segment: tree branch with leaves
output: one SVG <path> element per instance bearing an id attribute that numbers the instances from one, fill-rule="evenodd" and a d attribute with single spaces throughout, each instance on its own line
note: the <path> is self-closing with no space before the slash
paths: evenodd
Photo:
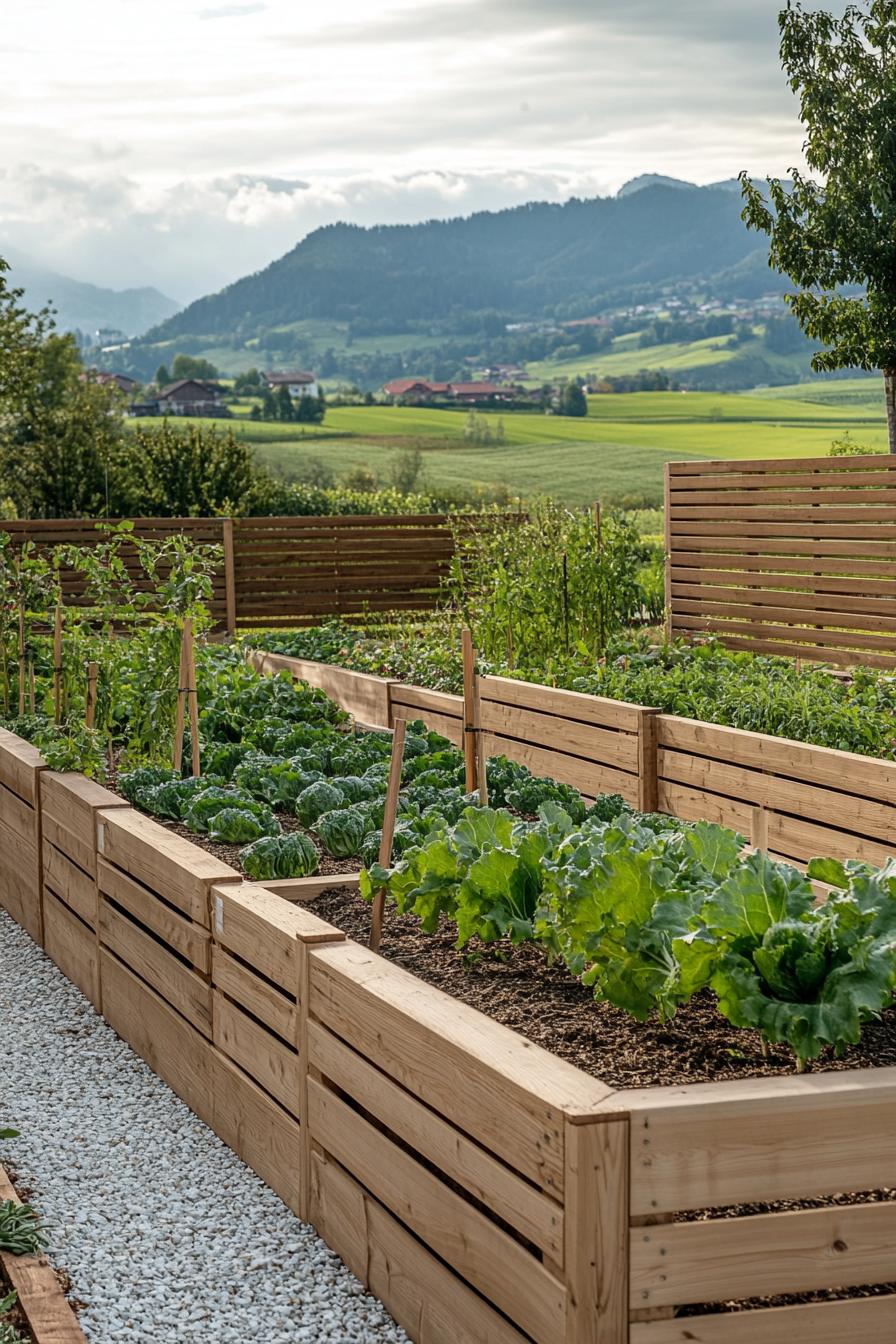
<path id="1" fill-rule="evenodd" d="M 849 5 L 841 17 L 822 11 L 808 11 L 795 2 L 779 14 L 781 62 L 792 91 L 799 97 L 800 116 L 806 131 L 804 150 L 808 174 L 792 168 L 789 180 L 767 179 L 768 198 L 745 172 L 741 176 L 746 224 L 770 236 L 770 262 L 799 288 L 785 299 L 807 335 L 826 347 L 813 355 L 812 366 L 819 373 L 851 367 L 884 372 L 890 451 L 896 453 L 896 65 L 896 0 L 870 0 Z"/>

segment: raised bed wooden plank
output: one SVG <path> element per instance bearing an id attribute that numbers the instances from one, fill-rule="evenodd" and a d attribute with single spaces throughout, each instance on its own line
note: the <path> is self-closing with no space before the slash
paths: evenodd
<path id="1" fill-rule="evenodd" d="M 616 732 L 574 719 L 536 712 L 484 699 L 481 704 L 480 725 L 483 731 L 539 745 L 549 744 L 551 750 L 570 754 L 630 772 L 638 772 L 638 735 L 627 732 Z"/>
<path id="2" fill-rule="evenodd" d="M 47 770 L 42 772 L 40 784 L 41 807 L 43 816 L 50 816 L 64 829 L 93 846 L 95 842 L 95 813 L 102 809 L 125 807 L 129 805 L 124 800 L 95 781 L 75 772 L 60 773 Z"/>
<path id="3" fill-rule="evenodd" d="M 284 670 L 294 677 L 324 691 L 329 697 L 362 723 L 383 727 L 389 727 L 389 680 L 380 677 L 356 672 L 331 665 L 264 652 L 254 652 L 249 660 L 261 673 L 274 674 Z"/>
<path id="4" fill-rule="evenodd" d="M 86 1338 L 69 1303 L 53 1268 L 44 1256 L 18 1256 L 0 1249 L 0 1266 L 11 1287 L 18 1294 L 18 1303 L 36 1344 L 86 1344 Z M 0 1201 L 21 1202 L 6 1172 L 0 1165 Z M 4 1291 L 0 1283 L 0 1297 Z"/>
<path id="5" fill-rule="evenodd" d="M 42 832 L 44 841 L 69 857 L 79 867 L 93 879 L 95 878 L 96 849 L 95 841 L 92 845 L 88 839 L 80 837 L 59 824 L 50 814 L 42 816 Z"/>
<path id="6" fill-rule="evenodd" d="M 595 1113 L 612 1090 L 513 1032 L 354 943 L 347 943 L 310 950 L 310 1014 L 422 1101 L 539 1187 L 559 1198 L 563 1188 L 564 1115 L 587 1117 Z"/>
<path id="7" fill-rule="evenodd" d="M 345 941 L 345 934 L 309 911 L 290 904 L 258 884 L 242 882 L 238 885 L 226 884 L 212 889 L 213 930 L 215 941 L 248 964 L 256 971 L 291 994 L 295 994 L 299 981 L 300 943 L 320 944 Z"/>
<path id="8" fill-rule="evenodd" d="M 630 1296 L 632 1309 L 699 1302 L 709 1303 L 889 1282 L 893 1277 L 896 1240 L 896 1203 L 882 1202 L 735 1218 L 644 1226 L 632 1230 Z"/>
<path id="9" fill-rule="evenodd" d="M 360 872 L 355 872 L 259 882 L 254 885 L 288 901 L 305 901 L 313 899 L 327 891 L 339 887 L 358 888 L 360 880 Z"/>
<path id="10" fill-rule="evenodd" d="M 303 1207 L 301 1185 L 302 1157 L 302 1135 L 299 1123 L 232 1061 L 214 1048 L 210 1053 L 211 1092 L 213 1112 L 208 1122 L 221 1139 L 274 1190 L 293 1212 L 300 1215 Z"/>
<path id="11" fill-rule="evenodd" d="M 630 1344 L 844 1344 L 847 1340 L 860 1344 L 892 1344 L 896 1336 L 896 1294 L 861 1299 L 825 1302 L 807 1305 L 696 1316 L 631 1324 Z"/>
<path id="12" fill-rule="evenodd" d="M 489 1209 L 557 1263 L 563 1262 L 563 1209 L 453 1127 L 317 1023 L 308 1024 L 309 1054 L 308 1063 L 339 1089 L 449 1179 L 469 1192 L 479 1203 Z"/>
<path id="13" fill-rule="evenodd" d="M 72 983 L 76 985 L 95 1007 L 99 1007 L 99 997 L 98 948 L 95 930 L 84 923 L 47 889 L 44 893 L 44 946 L 46 953 Z"/>
<path id="14" fill-rule="evenodd" d="M 213 884 L 242 881 L 240 874 L 207 852 L 129 807 L 98 812 L 98 852 L 110 863 L 133 876 L 197 922 L 209 927 L 208 893 Z"/>
<path id="15" fill-rule="evenodd" d="M 98 864 L 98 887 L 101 892 L 183 957 L 202 974 L 207 975 L 210 969 L 210 937 L 207 929 L 160 900 L 155 892 L 100 857 Z"/>
<path id="16" fill-rule="evenodd" d="M 664 748 L 658 752 L 658 769 L 660 778 L 695 789 L 745 800 L 753 805 L 837 827 L 847 822 L 850 830 L 868 838 L 885 841 L 896 833 L 896 808 L 855 794 L 819 787 L 796 780 L 684 752 L 674 752 Z"/>
<path id="17" fill-rule="evenodd" d="M 112 1027 L 185 1102 L 194 1113 L 210 1125 L 213 1121 L 212 1048 L 211 1043 L 109 951 L 100 947 L 100 969 L 103 991 L 103 1015 Z"/>
<path id="18" fill-rule="evenodd" d="M 571 785 L 589 798 L 602 793 L 618 793 L 637 807 L 639 796 L 638 779 L 637 775 L 579 757 L 484 731 L 482 735 L 483 751 L 487 758 L 503 756 L 527 767 L 536 775 L 555 779 Z"/>
<path id="19" fill-rule="evenodd" d="M 892 1123 L 896 1099 L 896 1068 L 821 1073 L 790 1077 L 616 1092 L 608 1105 L 630 1113 L 632 1126 L 631 1212 L 633 1216 L 885 1188 L 896 1185 L 896 1126 Z"/>
<path id="20" fill-rule="evenodd" d="M 102 945 L 113 953 L 127 966 L 159 993 L 166 1003 L 176 1010 L 202 1034 L 211 1037 L 212 1029 L 210 985 L 203 978 L 104 898 L 100 906 L 100 933 Z"/>
<path id="21" fill-rule="evenodd" d="M 0 727 L 0 783 L 34 808 L 39 801 L 39 775 L 46 767 L 40 751 L 29 742 L 6 729 Z"/>
<path id="22" fill-rule="evenodd" d="M 215 1046 L 236 1063 L 266 1091 L 298 1119 L 300 1112 L 301 1073 L 297 1053 L 217 990 L 214 994 L 213 1021 L 213 1037 Z"/>
<path id="23" fill-rule="evenodd" d="M 308 1080 L 310 1135 L 413 1232 L 462 1277 L 540 1344 L 558 1344 L 565 1339 L 566 1290 L 531 1253 L 352 1109 L 312 1078 Z"/>
<path id="24" fill-rule="evenodd" d="M 43 878 L 45 890 L 48 888 L 94 930 L 97 923 L 97 887 L 93 877 L 45 838 L 42 851 L 43 861 Z"/>
<path id="25" fill-rule="evenodd" d="M 661 747 L 708 757 L 850 792 L 883 802 L 896 803 L 896 763 L 791 740 L 669 715 L 657 715 L 658 743 Z"/>
<path id="26" fill-rule="evenodd" d="M 479 678 L 480 695 L 483 700 L 557 716 L 633 734 L 638 731 L 641 706 L 562 689 L 554 688 L 503 677 L 483 676 Z"/>
<path id="27" fill-rule="evenodd" d="M 298 1018 L 296 1000 L 257 975 L 252 969 L 232 956 L 216 944 L 212 949 L 212 982 L 215 988 L 237 1003 L 287 1043 L 293 1043 L 297 1040 Z"/>
<path id="28" fill-rule="evenodd" d="M 520 1333 L 454 1273 L 405 1230 L 399 1222 L 334 1161 L 312 1153 L 312 1206 L 315 1229 L 418 1344 L 527 1344 L 531 1337 Z"/>

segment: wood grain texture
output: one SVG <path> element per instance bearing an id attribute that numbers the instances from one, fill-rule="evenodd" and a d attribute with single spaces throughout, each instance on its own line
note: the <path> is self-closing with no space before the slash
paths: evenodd
<path id="1" fill-rule="evenodd" d="M 312 1156 L 312 1220 L 319 1233 L 364 1284 L 383 1304 L 417 1344 L 529 1344 L 530 1336 L 522 1334 L 437 1258 L 335 1161 L 315 1152 Z"/>
<path id="2" fill-rule="evenodd" d="M 896 1294 L 879 1297 L 752 1311 L 686 1317 L 631 1326 L 630 1344 L 848 1344 L 892 1344 L 896 1336 Z"/>
<path id="3" fill-rule="evenodd" d="M 594 1113 L 611 1089 L 499 1024 L 351 942 L 310 951 L 310 1014 L 407 1090 L 528 1179 L 558 1199 L 563 1189 L 563 1123 L 565 1115 L 586 1116 Z"/>
<path id="4" fill-rule="evenodd" d="M 626 1344 L 628 1337 L 628 1299 L 629 1213 L 628 1209 L 629 1123 L 623 1119 L 567 1127 L 566 1147 L 566 1245 L 565 1268 L 569 1296 L 565 1344 Z"/>
<path id="5" fill-rule="evenodd" d="M 879 1068 L 737 1082 L 635 1090 L 615 1094 L 611 1102 L 631 1116 L 631 1214 L 637 1216 L 771 1200 L 794 1199 L 896 1186 L 896 1126 L 892 1125 L 896 1096 L 896 1068 Z"/>
<path id="6" fill-rule="evenodd" d="M 562 1264 L 564 1249 L 562 1206 L 540 1192 L 378 1070 L 317 1023 L 309 1024 L 309 1065 L 418 1154 L 536 1246 L 557 1262 Z"/>
<path id="7" fill-rule="evenodd" d="M 630 1295 L 631 1309 L 698 1302 L 709 1303 L 889 1282 L 893 1275 L 896 1240 L 896 1203 L 885 1202 L 743 1217 L 632 1228 Z"/>
<path id="8" fill-rule="evenodd" d="M 563 1287 L 531 1253 L 331 1092 L 309 1078 L 309 1127 L 311 1135 L 381 1203 L 462 1277 L 539 1344 L 560 1344 L 564 1337 L 566 1294 Z"/>

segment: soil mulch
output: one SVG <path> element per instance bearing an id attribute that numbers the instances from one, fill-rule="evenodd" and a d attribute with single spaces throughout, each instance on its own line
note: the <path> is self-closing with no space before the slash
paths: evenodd
<path id="1" fill-rule="evenodd" d="M 762 1056 L 759 1034 L 731 1026 L 719 1015 L 711 993 L 700 994 L 670 1022 L 638 1022 L 620 1009 L 594 1000 L 591 991 L 575 980 L 561 964 L 548 965 L 542 951 L 532 943 L 518 946 L 471 944 L 463 952 L 455 949 L 456 931 L 445 921 L 434 936 L 423 932 L 415 916 L 399 916 L 387 906 L 380 951 L 387 959 L 612 1086 L 622 1088 L 707 1082 L 793 1074 L 795 1061 L 789 1049 L 771 1046 L 768 1060 Z M 889 1009 L 880 1020 L 867 1024 L 861 1042 L 837 1059 L 829 1052 L 807 1067 L 815 1071 L 896 1065 L 896 1009 Z M 369 940 L 371 908 L 354 890 L 338 888 L 314 898 L 308 907 L 362 944 Z"/>

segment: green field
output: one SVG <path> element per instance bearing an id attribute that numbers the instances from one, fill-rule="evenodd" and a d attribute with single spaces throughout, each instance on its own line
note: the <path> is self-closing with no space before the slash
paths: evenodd
<path id="1" fill-rule="evenodd" d="M 288 478 L 311 456 L 325 460 L 337 477 L 354 467 L 366 466 L 385 481 L 399 448 L 418 446 L 423 454 L 423 478 L 429 487 L 493 488 L 497 483 L 522 496 L 549 493 L 576 504 L 601 496 L 660 498 L 663 464 L 669 460 L 825 456 L 834 440 L 848 432 L 853 439 L 886 452 L 887 438 L 882 402 L 877 411 L 869 383 L 866 401 L 842 404 L 817 395 L 824 383 L 786 389 L 789 394 L 647 393 L 590 397 L 587 419 L 571 419 L 532 413 L 487 414 L 484 418 L 495 435 L 502 421 L 505 442 L 474 446 L 463 439 L 467 416 L 460 412 L 381 406 L 331 408 L 322 428 L 239 421 L 217 422 L 257 445 L 260 457 Z M 798 398 L 796 392 L 813 392 L 816 399 Z"/>

